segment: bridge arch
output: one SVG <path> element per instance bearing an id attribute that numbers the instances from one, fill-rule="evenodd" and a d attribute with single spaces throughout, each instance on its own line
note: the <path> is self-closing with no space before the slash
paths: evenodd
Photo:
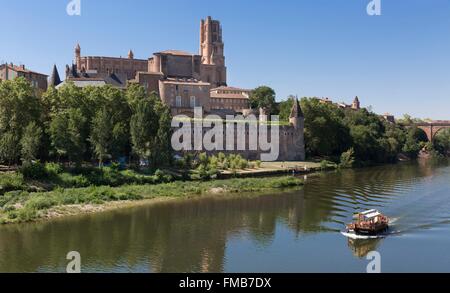
<path id="1" fill-rule="evenodd" d="M 433 143 L 434 139 L 438 133 L 440 131 L 444 129 L 450 129 L 450 121 L 446 121 L 444 122 L 426 123 L 416 124 L 417 127 L 425 132 L 429 141 Z"/>

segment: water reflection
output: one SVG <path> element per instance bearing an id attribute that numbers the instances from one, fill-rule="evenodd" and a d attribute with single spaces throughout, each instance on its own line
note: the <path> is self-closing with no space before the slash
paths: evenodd
<path id="1" fill-rule="evenodd" d="M 349 238 L 348 241 L 348 245 L 349 247 L 352 251 L 354 256 L 358 257 L 359 258 L 365 258 L 370 252 L 378 250 L 377 249 L 383 240 L 382 238 L 372 239 L 353 239 Z"/>
<path id="2" fill-rule="evenodd" d="M 415 196 L 404 196 L 422 188 L 424 183 L 436 176 L 437 166 L 407 164 L 358 170 L 351 170 L 308 177 L 308 183 L 301 191 L 257 197 L 237 197 L 192 199 L 158 204 L 154 205 L 50 222 L 0 227 L 0 272 L 64 271 L 66 264 L 65 256 L 70 251 L 75 250 L 81 252 L 83 271 L 134 272 L 222 272 L 226 270 L 230 243 L 240 243 L 245 240 L 251 242 L 255 250 L 269 251 L 276 241 L 288 237 L 285 233 L 292 233 L 294 242 L 299 243 L 304 239 L 324 233 L 336 234 L 335 243 L 321 244 L 335 246 L 347 240 L 338 233 L 350 219 L 353 212 L 367 208 L 381 208 L 387 215 L 403 213 L 402 206 L 415 203 Z M 349 241 L 348 245 L 355 256 L 360 258 L 381 245 L 381 240 Z M 433 202 L 441 205 L 442 211 L 435 216 L 449 220 L 448 197 L 442 200 L 442 195 Z"/>

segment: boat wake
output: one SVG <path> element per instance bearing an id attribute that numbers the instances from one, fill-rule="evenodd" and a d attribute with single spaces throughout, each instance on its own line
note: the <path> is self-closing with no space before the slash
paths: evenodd
<path id="1" fill-rule="evenodd" d="M 341 234 L 348 238 L 353 239 L 377 239 L 384 238 L 388 236 L 388 234 L 381 234 L 373 236 L 365 235 L 359 235 L 354 233 L 342 232 L 341 233 Z"/>

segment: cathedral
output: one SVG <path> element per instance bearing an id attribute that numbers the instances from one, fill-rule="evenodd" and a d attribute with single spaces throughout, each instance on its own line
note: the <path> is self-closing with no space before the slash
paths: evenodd
<path id="1" fill-rule="evenodd" d="M 209 17 L 200 23 L 200 44 L 199 55 L 177 50 L 169 50 L 155 53 L 148 59 L 134 59 L 134 52 L 130 50 L 126 58 L 116 57 L 82 56 L 79 43 L 75 49 L 75 62 L 70 66 L 66 65 L 66 81 L 72 82 L 79 87 L 92 86 L 100 86 L 108 84 L 120 88 L 126 88 L 128 83 L 136 83 L 141 85 L 149 92 L 156 92 L 166 104 L 170 106 L 173 114 L 192 114 L 193 107 L 202 107 L 206 112 L 215 111 L 241 112 L 249 107 L 249 100 L 250 90 L 227 86 L 227 68 L 225 64 L 224 47 L 221 23 Z"/>
<path id="2" fill-rule="evenodd" d="M 125 89 L 128 84 L 138 84 L 144 87 L 147 92 L 156 92 L 163 102 L 171 108 L 172 115 L 184 115 L 192 118 L 195 112 L 195 108 L 202 107 L 204 114 L 214 114 L 222 117 L 242 114 L 245 118 L 254 113 L 260 119 L 266 119 L 262 109 L 255 111 L 250 108 L 250 98 L 251 90 L 227 86 L 227 69 L 225 61 L 223 36 L 220 22 L 209 17 L 200 22 L 200 46 L 199 55 L 177 50 L 168 50 L 155 53 L 149 59 L 134 59 L 134 52 L 130 50 L 126 58 L 116 57 L 82 56 L 80 44 L 76 46 L 74 64 L 66 66 L 66 79 L 63 83 L 56 82 L 59 78 L 51 78 L 51 86 L 58 88 L 70 81 L 79 87 L 111 85 L 115 87 Z M 278 160 L 285 161 L 303 161 L 305 157 L 304 130 L 304 117 L 298 101 L 295 101 L 290 118 L 289 125 L 281 126 L 279 134 L 279 153 Z M 251 137 L 247 129 L 241 137 L 234 137 L 235 144 L 239 140 L 243 141 L 245 146 L 243 150 L 229 152 L 238 153 L 249 160 L 257 160 L 263 158 L 264 150 L 258 148 L 250 150 Z M 204 150 L 211 154 L 215 152 Z M 56 68 L 53 75 L 57 75 Z"/>

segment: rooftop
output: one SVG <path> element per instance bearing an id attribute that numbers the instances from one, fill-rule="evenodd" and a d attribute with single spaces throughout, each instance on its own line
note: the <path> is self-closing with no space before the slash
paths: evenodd
<path id="1" fill-rule="evenodd" d="M 179 56 L 191 56 L 196 55 L 185 51 L 177 50 L 166 50 L 158 53 L 155 54 L 167 54 Z"/>
<path id="2" fill-rule="evenodd" d="M 40 73 L 26 69 L 25 65 L 23 65 L 17 66 L 11 63 L 12 64 L 2 64 L 1 63 L 0 68 L 2 68 L 6 66 L 9 68 L 7 69 L 13 70 L 17 72 L 21 72 L 24 73 L 40 75 L 44 76 L 48 76 L 48 75 Z"/>
<path id="3" fill-rule="evenodd" d="M 234 99 L 249 99 L 249 96 L 245 94 L 226 94 L 214 92 L 211 92 L 210 96 L 212 97 L 210 98 L 217 98 Z"/>
<path id="4" fill-rule="evenodd" d="M 251 92 L 252 90 L 240 88 L 235 87 L 221 86 L 222 87 L 218 87 L 210 90 L 213 91 L 238 91 L 247 92 Z"/>

